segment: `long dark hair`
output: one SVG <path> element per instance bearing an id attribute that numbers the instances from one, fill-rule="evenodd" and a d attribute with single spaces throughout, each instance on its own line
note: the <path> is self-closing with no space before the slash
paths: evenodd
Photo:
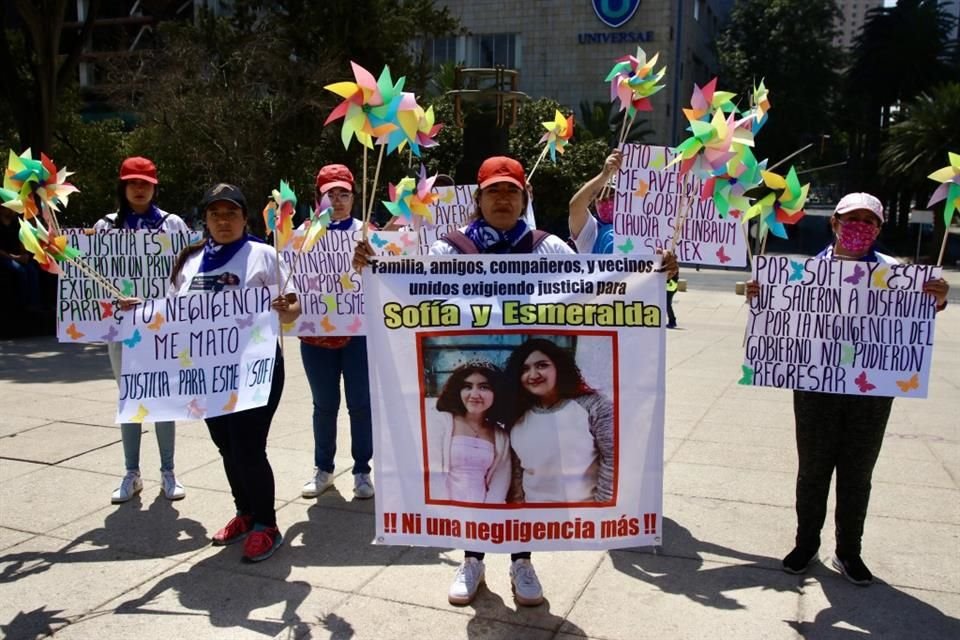
<path id="1" fill-rule="evenodd" d="M 459 416 L 465 415 L 466 411 L 460 393 L 464 386 L 466 378 L 475 373 L 485 376 L 493 391 L 493 402 L 484 417 L 487 422 L 495 424 L 502 422 L 502 371 L 490 361 L 476 360 L 459 365 L 449 376 L 437 398 L 436 407 L 438 411 L 446 412 Z"/>
<path id="2" fill-rule="evenodd" d="M 505 383 L 510 391 L 508 407 L 507 425 L 512 426 L 533 406 L 537 403 L 537 398 L 528 392 L 521 383 L 524 362 L 534 351 L 539 351 L 547 356 L 553 363 L 557 372 L 556 388 L 559 399 L 575 398 L 595 392 L 585 381 L 572 353 L 549 340 L 540 338 L 531 338 L 516 348 L 508 358 L 505 371 Z"/>
<path id="3" fill-rule="evenodd" d="M 116 198 L 118 209 L 116 218 L 114 224 L 114 228 L 123 228 L 124 223 L 128 216 L 133 215 L 133 210 L 126 196 L 126 188 L 129 181 L 125 180 L 118 180 L 116 191 Z M 153 184 L 154 190 L 150 205 L 156 205 L 158 200 L 159 188 L 159 184 Z"/>

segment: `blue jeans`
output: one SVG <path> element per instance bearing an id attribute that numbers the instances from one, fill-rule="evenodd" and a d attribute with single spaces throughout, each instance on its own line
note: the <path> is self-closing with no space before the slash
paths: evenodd
<path id="1" fill-rule="evenodd" d="M 121 435 L 126 471 L 140 471 L 139 457 L 142 432 L 142 425 L 138 423 L 121 423 Z M 155 422 L 155 429 L 161 464 L 161 471 L 174 471 L 175 435 L 175 421 L 170 421 Z M 107 344 L 108 354 L 115 378 L 119 382 L 122 368 L 122 342 L 112 342 Z"/>
<path id="2" fill-rule="evenodd" d="M 365 337 L 353 337 L 343 348 L 332 349 L 301 343 L 301 356 L 313 398 L 313 426 L 315 446 L 315 465 L 318 469 L 329 473 L 333 472 L 336 449 L 337 419 L 340 402 L 340 378 L 342 373 L 349 416 L 352 443 L 351 452 L 354 462 L 353 473 L 370 473 L 370 462 L 373 452 L 372 427 L 366 341 Z"/>

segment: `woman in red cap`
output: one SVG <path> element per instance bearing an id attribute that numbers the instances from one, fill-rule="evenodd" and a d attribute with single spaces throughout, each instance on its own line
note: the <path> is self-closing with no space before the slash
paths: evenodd
<path id="1" fill-rule="evenodd" d="M 878 458 L 893 401 L 892 397 L 829 393 L 795 390 L 793 394 L 798 462 L 796 489 L 797 526 L 794 549 L 782 559 L 782 570 L 792 574 L 804 574 L 818 555 L 821 529 L 825 520 L 831 477 L 836 469 L 836 545 L 832 565 L 854 584 L 865 586 L 873 582 L 873 575 L 861 559 L 861 541 L 871 488 L 872 471 Z M 882 203 L 875 196 L 865 193 L 849 193 L 840 200 L 830 221 L 835 241 L 815 257 L 822 259 L 833 259 L 892 264 L 898 261 L 877 251 L 874 246 L 884 220 Z M 926 282 L 922 289 L 935 298 L 937 312 L 945 308 L 949 285 L 943 278 Z M 746 289 L 747 301 L 760 294 L 759 282 L 749 281 Z"/>
<path id="2" fill-rule="evenodd" d="M 302 497 L 315 499 L 333 484 L 336 447 L 337 419 L 340 402 L 340 383 L 342 375 L 350 421 L 351 437 L 351 452 L 353 460 L 354 493 L 357 498 L 368 499 L 374 496 L 370 463 L 373 453 L 372 431 L 366 338 L 362 336 L 317 337 L 301 337 L 301 356 L 313 398 L 314 468 L 313 477 L 302 486 Z M 362 221 L 352 216 L 355 198 L 353 174 L 345 165 L 331 164 L 320 168 L 316 180 L 317 200 L 325 196 L 330 200 L 333 211 L 328 230 L 359 232 L 362 228 Z"/>
<path id="3" fill-rule="evenodd" d="M 117 188 L 118 210 L 99 219 L 93 227 L 96 233 L 116 229 L 158 231 L 168 233 L 188 233 L 189 229 L 183 220 L 176 215 L 165 212 L 157 206 L 157 169 L 153 162 L 143 157 L 131 157 L 124 160 L 121 166 Z M 119 487 L 113 492 L 111 500 L 114 504 L 126 502 L 141 491 L 143 486 L 139 461 L 142 427 L 140 423 L 122 423 L 121 434 L 126 470 Z M 174 473 L 175 424 L 172 420 L 154 423 L 160 456 L 161 482 L 164 496 L 171 500 L 179 500 L 185 496 L 184 488 L 177 480 Z M 121 342 L 111 342 L 106 345 L 115 378 L 119 380 L 122 367 L 121 362 L 122 346 Z"/>

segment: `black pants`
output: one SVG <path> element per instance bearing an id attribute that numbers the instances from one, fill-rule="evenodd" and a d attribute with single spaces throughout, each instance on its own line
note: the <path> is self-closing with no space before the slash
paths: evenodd
<path id="1" fill-rule="evenodd" d="M 264 406 L 206 419 L 209 432 L 220 453 L 238 514 L 252 516 L 254 523 L 270 527 L 276 526 L 275 503 L 275 485 L 272 469 L 267 458 L 266 445 L 271 422 L 280 400 L 284 382 L 284 364 L 278 349 L 275 360 L 272 383 L 268 403 Z"/>
<path id="2" fill-rule="evenodd" d="M 836 468 L 836 553 L 842 557 L 860 556 L 862 537 L 871 488 L 872 472 L 878 457 L 894 398 L 861 396 L 794 391 L 794 406 L 798 460 L 798 472 L 796 488 L 797 546 L 812 551 L 820 546 L 820 532 L 824 522 L 832 473 Z"/>
<path id="3" fill-rule="evenodd" d="M 486 553 L 482 552 L 465 551 L 464 554 L 465 558 L 474 558 L 480 561 L 484 559 Z M 511 562 L 520 559 L 531 559 L 531 552 L 518 552 L 516 553 L 511 553 Z"/>
<path id="4" fill-rule="evenodd" d="M 671 325 L 676 325 L 676 317 L 673 309 L 672 302 L 676 291 L 667 291 L 666 296 L 667 307 L 668 323 Z"/>

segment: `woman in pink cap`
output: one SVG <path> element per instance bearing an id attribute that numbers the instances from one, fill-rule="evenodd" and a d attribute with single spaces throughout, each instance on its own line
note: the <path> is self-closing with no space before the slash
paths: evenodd
<path id="1" fill-rule="evenodd" d="M 143 157 L 129 157 L 122 162 L 117 187 L 118 210 L 103 217 L 94 224 L 94 231 L 101 232 L 112 230 L 147 230 L 168 233 L 189 233 L 189 228 L 179 216 L 165 212 L 157 206 L 157 168 L 151 160 Z M 111 501 L 116 504 L 128 501 L 143 489 L 139 460 L 142 427 L 140 423 L 122 423 L 121 434 L 126 470 L 119 487 L 112 494 Z M 173 420 L 154 423 L 160 456 L 161 482 L 164 496 L 171 500 L 179 500 L 185 496 L 184 488 L 177 480 L 174 473 L 175 429 Z M 119 342 L 111 342 L 106 345 L 115 378 L 119 380 L 122 368 L 121 357 L 123 345 Z"/>
<path id="2" fill-rule="evenodd" d="M 340 383 L 342 375 L 350 421 L 351 437 L 351 452 L 353 460 L 354 494 L 358 499 L 370 499 L 374 494 L 370 463 L 373 453 L 372 431 L 366 338 L 362 336 L 301 337 L 301 356 L 313 398 L 314 474 L 302 487 L 302 497 L 316 498 L 333 484 L 336 447 L 337 419 L 340 402 Z M 317 200 L 325 196 L 329 199 L 333 210 L 328 230 L 337 231 L 360 232 L 363 223 L 352 215 L 355 201 L 353 173 L 345 166 L 337 163 L 322 166 L 316 177 Z"/>
<path id="3" fill-rule="evenodd" d="M 861 559 L 861 541 L 871 488 L 872 471 L 878 458 L 893 401 L 893 397 L 841 394 L 794 390 L 794 407 L 798 462 L 796 489 L 797 528 L 794 548 L 782 561 L 783 571 L 793 574 L 804 574 L 818 555 L 821 529 L 825 520 L 831 477 L 836 469 L 836 546 L 832 565 L 854 584 L 865 586 L 873 582 L 873 575 Z M 876 251 L 875 245 L 884 220 L 882 203 L 875 196 L 865 193 L 849 193 L 840 200 L 830 221 L 835 240 L 815 257 L 819 258 L 894 264 L 896 259 Z M 945 307 L 949 285 L 944 279 L 927 281 L 922 290 L 935 297 L 938 311 Z M 760 294 L 759 282 L 750 281 L 746 291 L 748 300 Z"/>

